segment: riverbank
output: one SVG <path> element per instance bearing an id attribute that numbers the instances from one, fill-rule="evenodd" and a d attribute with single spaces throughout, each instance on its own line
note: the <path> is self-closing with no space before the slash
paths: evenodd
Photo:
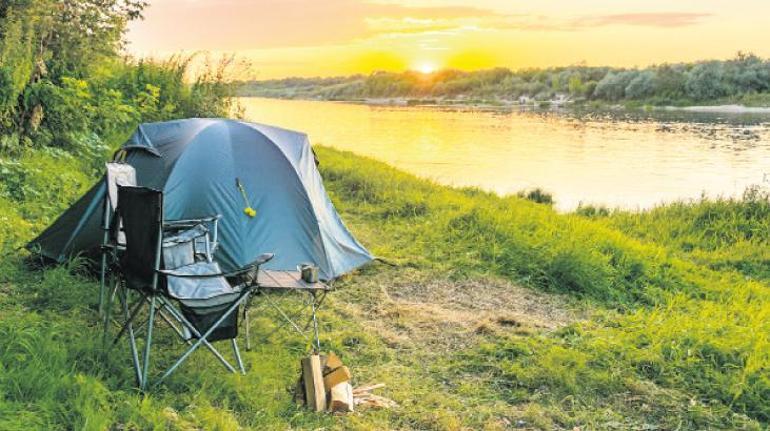
<path id="1" fill-rule="evenodd" d="M 375 263 L 339 281 L 322 315 L 324 347 L 339 353 L 353 371 L 355 383 L 385 382 L 383 394 L 397 401 L 400 407 L 339 417 L 311 414 L 295 406 L 290 395 L 305 344 L 298 338 L 274 336 L 245 355 L 248 376 L 225 375 L 210 355 L 198 354 L 160 391 L 144 398 L 132 390 L 128 353 L 122 346 L 106 359 L 101 354 L 97 337 L 99 325 L 95 310 L 97 282 L 85 276 L 79 263 L 41 271 L 26 269 L 16 248 L 45 226 L 95 180 L 80 165 L 86 162 L 64 153 L 28 150 L 16 161 L 5 161 L 0 193 L 0 235 L 4 256 L 0 268 L 0 387 L 0 429 L 318 429 L 619 429 L 760 429 L 770 423 L 767 401 L 770 392 L 768 256 L 770 205 L 762 194 L 747 195 L 744 200 L 675 204 L 644 212 L 557 214 L 549 206 L 514 197 L 502 198 L 475 190 L 439 186 L 350 153 L 316 147 L 326 187 L 346 224 L 374 253 L 398 264 L 395 268 Z M 264 317 L 253 323 L 252 333 L 267 334 L 274 322 Z"/>
<path id="2" fill-rule="evenodd" d="M 737 104 L 694 105 L 672 106 L 657 106 L 634 102 L 626 104 L 616 104 L 566 100 L 562 99 L 552 100 L 542 100 L 521 102 L 508 100 L 445 100 L 441 99 L 380 98 L 376 99 L 348 100 L 334 100 L 334 102 L 363 104 L 372 106 L 417 107 L 430 107 L 487 110 L 536 110 L 540 109 L 551 110 L 580 110 L 584 112 L 593 110 L 599 113 L 610 111 L 628 111 L 651 110 L 674 111 L 701 113 L 730 114 L 734 115 L 743 114 L 770 114 L 770 106 L 748 106 Z"/>

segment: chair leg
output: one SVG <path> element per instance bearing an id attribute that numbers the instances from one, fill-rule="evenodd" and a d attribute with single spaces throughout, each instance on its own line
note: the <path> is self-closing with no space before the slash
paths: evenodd
<path id="1" fill-rule="evenodd" d="M 104 312 L 105 303 L 104 305 L 106 284 L 105 285 L 106 273 L 106 263 L 107 257 L 105 252 L 102 252 L 101 260 L 100 277 L 100 284 L 99 299 L 98 310 L 100 317 Z"/>
<path id="2" fill-rule="evenodd" d="M 139 361 L 135 335 L 134 335 L 132 319 L 130 315 L 128 304 L 128 289 L 124 287 L 122 290 L 122 301 L 124 314 L 127 321 L 129 340 L 129 345 L 132 358 L 132 362 L 134 367 L 137 384 L 138 387 L 142 387 L 142 368 Z"/>
<path id="3" fill-rule="evenodd" d="M 192 342 L 185 338 L 185 334 L 183 332 L 171 319 L 164 311 L 162 307 L 158 309 L 158 314 L 162 319 L 164 321 L 171 327 L 181 340 L 189 345 Z"/>
<path id="4" fill-rule="evenodd" d="M 206 332 L 201 336 L 198 339 L 155 383 L 152 387 L 157 387 L 161 382 L 171 374 L 199 347 L 203 344 L 209 342 L 205 339 L 219 326 L 232 312 L 236 311 L 239 305 L 248 298 L 250 292 L 246 292 L 243 296 L 234 302 L 223 314 L 220 318 L 216 320 Z"/>
<path id="5" fill-rule="evenodd" d="M 251 350 L 250 331 L 250 322 L 249 315 L 248 304 L 246 306 L 247 308 L 244 312 L 245 335 L 246 350 L 249 351 Z"/>
<path id="6" fill-rule="evenodd" d="M 182 331 L 167 315 L 164 310 L 171 307 L 164 301 L 159 299 L 159 306 L 157 311 L 159 316 L 167 323 L 182 340 L 190 344 L 189 340 L 185 339 L 185 337 Z M 172 312 L 171 317 L 178 322 L 182 323 Z M 149 302 L 149 299 L 146 300 Z"/>
<path id="7" fill-rule="evenodd" d="M 145 300 L 141 299 L 136 303 L 131 311 L 130 315 L 124 324 L 121 328 L 117 336 L 114 338 L 111 346 L 114 346 L 128 329 L 129 325 L 132 324 L 134 320 L 138 314 Z"/>
<path id="8" fill-rule="evenodd" d="M 190 322 L 185 319 L 183 315 L 171 305 L 167 303 L 165 299 L 159 298 L 159 300 L 165 307 L 173 317 L 183 324 L 194 336 L 199 338 L 202 336 L 197 329 Z M 235 369 L 208 340 L 203 340 L 203 344 L 218 358 L 228 371 L 235 373 Z M 188 339 L 188 345 L 192 345 L 189 341 Z"/>
<path id="9" fill-rule="evenodd" d="M 120 282 L 118 278 L 111 277 L 112 287 L 110 290 L 110 294 L 105 297 L 106 301 L 103 306 L 104 306 L 103 315 L 103 347 L 107 348 L 107 341 L 109 338 L 109 329 L 111 318 L 112 307 L 114 300 L 115 294 L 119 287 Z"/>
<path id="10" fill-rule="evenodd" d="M 241 372 L 241 374 L 246 374 L 246 372 L 244 366 L 236 340 L 234 337 L 231 341 L 234 354 L 238 366 Z"/>
<path id="11" fill-rule="evenodd" d="M 147 387 L 148 381 L 148 374 L 150 358 L 150 354 L 152 339 L 152 331 L 154 322 L 156 302 L 155 294 L 153 295 L 150 302 L 149 317 L 147 327 L 147 332 L 145 348 L 144 352 L 143 365 L 142 380 L 140 388 L 144 391 Z"/>

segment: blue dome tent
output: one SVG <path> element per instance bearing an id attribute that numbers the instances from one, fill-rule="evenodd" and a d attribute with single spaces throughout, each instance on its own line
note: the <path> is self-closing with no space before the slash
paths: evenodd
<path id="1" fill-rule="evenodd" d="M 322 279 L 333 279 L 372 260 L 372 256 L 347 230 L 326 193 L 306 134 L 270 126 L 226 119 L 188 119 L 166 122 L 142 124 L 121 148 L 126 162 L 135 167 L 138 185 L 154 188 L 165 192 L 165 219 L 185 219 L 220 214 L 219 245 L 215 256 L 225 270 L 237 268 L 250 262 L 263 252 L 275 252 L 275 258 L 266 265 L 267 269 L 294 270 L 299 263 L 310 262 L 317 264 Z M 105 181 L 100 181 L 47 229 L 27 245 L 49 258 L 61 262 L 76 254 L 97 254 L 101 243 L 101 209 L 106 190 Z M 253 217 L 244 212 L 249 206 L 257 212 Z"/>

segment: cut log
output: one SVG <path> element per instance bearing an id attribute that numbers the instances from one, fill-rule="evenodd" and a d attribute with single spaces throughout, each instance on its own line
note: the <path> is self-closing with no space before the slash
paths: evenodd
<path id="1" fill-rule="evenodd" d="M 351 374 L 349 370 L 346 366 L 342 366 L 331 372 L 323 377 L 323 383 L 326 390 L 330 390 L 339 384 L 345 382 L 350 381 L 351 377 Z"/>
<path id="2" fill-rule="evenodd" d="M 354 408 L 353 386 L 348 382 L 344 382 L 334 386 L 331 390 L 331 400 L 329 408 L 331 412 L 352 412 Z"/>
<path id="3" fill-rule="evenodd" d="M 344 365 L 336 354 L 330 351 L 326 356 L 326 360 L 324 364 L 324 374 L 327 374 Z"/>
<path id="4" fill-rule="evenodd" d="M 321 363 L 318 355 L 312 355 L 302 360 L 302 370 L 305 393 L 305 398 L 307 407 L 317 412 L 323 411 L 326 406 L 326 391 L 324 387 L 324 382 L 321 369 Z"/>

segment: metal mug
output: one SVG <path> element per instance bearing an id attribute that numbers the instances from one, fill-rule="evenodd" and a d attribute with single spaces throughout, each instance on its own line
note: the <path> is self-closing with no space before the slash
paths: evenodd
<path id="1" fill-rule="evenodd" d="M 309 283 L 315 283 L 319 281 L 319 268 L 313 264 L 309 263 L 303 263 L 297 266 L 297 270 L 300 272 L 302 280 Z"/>

